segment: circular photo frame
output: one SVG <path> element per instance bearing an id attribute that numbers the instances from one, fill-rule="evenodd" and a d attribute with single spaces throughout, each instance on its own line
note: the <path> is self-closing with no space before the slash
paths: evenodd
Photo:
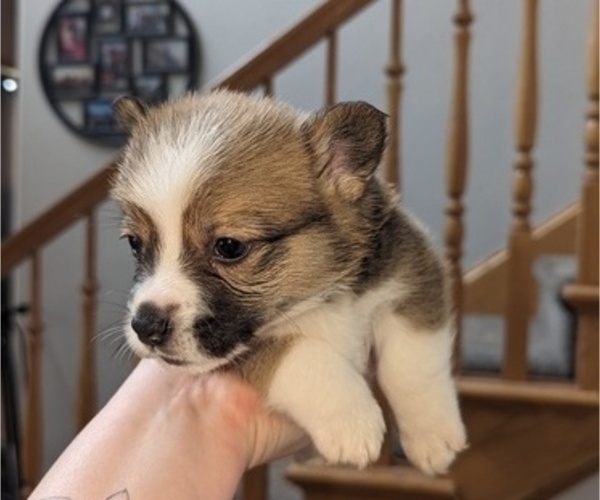
<path id="1" fill-rule="evenodd" d="M 121 146 L 125 141 L 125 135 L 115 120 L 111 105 L 115 98 L 122 95 L 134 95 L 149 104 L 156 104 L 170 97 L 181 94 L 198 86 L 200 54 L 198 36 L 191 19 L 181 6 L 174 0 L 63 0 L 53 12 L 43 32 L 39 50 L 39 70 L 44 92 L 52 108 L 64 124 L 72 131 L 83 138 L 109 146 Z"/>

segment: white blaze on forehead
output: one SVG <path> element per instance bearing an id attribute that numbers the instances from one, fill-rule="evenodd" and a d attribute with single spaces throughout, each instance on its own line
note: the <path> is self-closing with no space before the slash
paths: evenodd
<path id="1" fill-rule="evenodd" d="M 143 302 L 150 301 L 160 306 L 176 306 L 181 308 L 184 315 L 187 311 L 194 316 L 204 311 L 197 311 L 200 300 L 198 288 L 183 272 L 180 258 L 183 248 L 183 215 L 193 196 L 197 186 L 208 180 L 214 171 L 215 161 L 221 149 L 222 142 L 219 131 L 219 127 L 214 124 L 208 127 L 188 127 L 176 133 L 167 134 L 147 140 L 143 153 L 141 165 L 137 165 L 129 171 L 128 200 L 143 209 L 153 222 L 158 234 L 158 257 L 153 274 L 140 284 L 134 295 L 132 306 L 136 307 Z"/>
<path id="2" fill-rule="evenodd" d="M 200 126 L 192 121 L 189 127 L 149 138 L 144 143 L 139 165 L 135 165 L 127 174 L 128 196 L 132 202 L 144 209 L 148 213 L 163 218 L 167 217 L 172 220 L 173 205 L 185 207 L 198 184 L 210 176 L 214 170 L 216 161 L 222 150 L 223 141 L 219 126 L 215 124 Z"/>

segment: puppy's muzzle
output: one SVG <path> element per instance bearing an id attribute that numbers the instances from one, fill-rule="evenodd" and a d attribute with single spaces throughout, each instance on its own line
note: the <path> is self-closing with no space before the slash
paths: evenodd
<path id="1" fill-rule="evenodd" d="M 168 310 L 162 309 L 150 302 L 145 302 L 140 305 L 131 321 L 131 327 L 136 333 L 141 342 L 150 347 L 158 347 L 166 343 L 171 332 L 172 328 L 172 322 L 170 318 L 170 314 Z"/>

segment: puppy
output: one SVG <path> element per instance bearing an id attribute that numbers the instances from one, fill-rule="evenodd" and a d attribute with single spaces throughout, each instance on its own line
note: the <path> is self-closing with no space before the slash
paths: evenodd
<path id="1" fill-rule="evenodd" d="M 330 463 L 344 463 L 364 467 L 378 457 L 385 429 L 383 414 L 365 379 L 371 349 L 375 353 L 378 381 L 394 413 L 404 451 L 414 464 L 429 474 L 443 473 L 466 442 L 450 370 L 452 323 L 445 269 L 422 230 L 398 205 L 395 196 L 374 175 L 383 153 L 386 136 L 385 115 L 365 102 L 342 103 L 313 114 L 304 114 L 271 99 L 223 91 L 207 94 L 191 94 L 150 109 L 129 96 L 115 102 L 116 117 L 130 136 L 111 192 L 123 210 L 123 235 L 128 239 L 137 266 L 128 307 L 126 336 L 135 353 L 200 373 L 227 367 L 234 367 L 261 392 L 270 408 L 286 413 L 307 431 L 319 453 Z"/>

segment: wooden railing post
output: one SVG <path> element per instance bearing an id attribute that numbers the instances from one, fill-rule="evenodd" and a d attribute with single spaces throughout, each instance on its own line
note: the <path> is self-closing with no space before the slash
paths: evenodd
<path id="1" fill-rule="evenodd" d="M 274 93 L 274 89 L 273 76 L 269 76 L 271 77 L 266 78 L 263 83 L 264 92 L 265 96 L 273 97 Z"/>
<path id="2" fill-rule="evenodd" d="M 508 245 L 509 257 L 507 272 L 508 286 L 503 368 L 503 376 L 507 379 L 517 380 L 524 379 L 527 374 L 527 346 L 532 280 L 531 272 L 532 258 L 532 239 L 529 218 L 533 188 L 532 169 L 534 164 L 531 152 L 534 144 L 537 120 L 537 22 L 538 0 L 523 0 L 522 42 L 520 52 L 520 61 L 518 74 L 515 116 L 515 134 L 516 158 L 514 166 L 513 185 L 512 224 L 510 228 Z"/>
<path id="3" fill-rule="evenodd" d="M 453 87 L 448 129 L 446 159 L 446 188 L 448 199 L 445 212 L 446 216 L 444 232 L 446 249 L 446 256 L 450 269 L 456 321 L 455 356 L 455 367 L 460 366 L 460 337 L 462 318 L 462 271 L 461 266 L 463 235 L 464 231 L 463 216 L 464 208 L 462 200 L 466 182 L 468 165 L 469 126 L 468 117 L 468 55 L 470 39 L 470 26 L 472 19 L 468 0 L 458 0 L 456 12 L 453 19 L 455 26 L 455 33 L 454 38 L 455 46 Z"/>
<path id="4" fill-rule="evenodd" d="M 242 500 L 266 500 L 268 497 L 268 471 L 269 473 L 268 465 L 263 464 L 251 469 L 244 474 L 242 484 Z"/>
<path id="5" fill-rule="evenodd" d="M 326 60 L 325 98 L 325 106 L 331 106 L 336 102 L 337 80 L 337 50 L 338 45 L 337 40 L 337 32 L 333 30 L 327 34 L 326 39 L 327 43 Z"/>
<path id="6" fill-rule="evenodd" d="M 97 298 L 97 290 L 98 286 L 96 272 L 96 260 L 97 246 L 96 237 L 97 233 L 95 213 L 91 210 L 86 214 L 85 261 L 85 275 L 82 287 L 82 334 L 80 340 L 80 345 L 78 387 L 76 415 L 77 430 L 81 430 L 95 414 L 96 385 L 95 352 L 93 341 L 96 324 Z"/>
<path id="7" fill-rule="evenodd" d="M 504 379 L 521 380 L 527 376 L 527 343 L 530 311 L 532 284 L 531 268 L 532 262 L 532 242 L 529 215 L 531 211 L 531 197 L 533 189 L 533 158 L 531 153 L 534 144 L 537 121 L 537 25 L 538 0 L 523 0 L 523 14 L 519 68 L 517 79 L 517 92 L 515 104 L 515 139 L 516 155 L 513 177 L 513 185 L 512 224 L 510 228 L 508 246 L 509 257 L 507 273 L 506 321 L 503 373 Z"/>
<path id="8" fill-rule="evenodd" d="M 22 461 L 22 477 L 26 489 L 25 494 L 29 494 L 29 489 L 36 485 L 40 473 L 43 435 L 42 424 L 41 367 L 41 353 L 42 341 L 41 337 L 43 328 L 41 317 L 41 301 L 42 287 L 41 283 L 42 267 L 41 257 L 38 251 L 32 253 L 31 262 L 30 289 L 30 313 L 26 336 L 27 385 L 25 407 L 25 418 L 22 439 L 23 446 Z"/>
<path id="9" fill-rule="evenodd" d="M 599 69 L 598 0 L 592 0 L 592 13 L 588 40 L 586 85 L 588 102 L 584 135 L 585 153 L 584 157 L 585 169 L 581 194 L 581 208 L 578 219 L 577 236 L 577 253 L 578 265 L 577 286 L 582 287 L 581 294 L 587 289 L 592 292 L 586 301 L 583 297 L 578 301 L 573 299 L 572 304 L 577 309 L 578 317 L 576 370 L 577 383 L 581 388 L 598 390 L 599 384 L 598 352 L 599 348 L 598 294 L 599 256 L 598 250 L 599 242 L 599 127 Z"/>
<path id="10" fill-rule="evenodd" d="M 385 69 L 387 80 L 387 100 L 388 126 L 388 140 L 382 173 L 383 179 L 395 186 L 400 192 L 402 185 L 401 162 L 401 145 L 400 141 L 401 127 L 400 119 L 401 109 L 402 76 L 404 72 L 404 67 L 401 60 L 402 22 L 402 0 L 391 0 L 390 34 L 389 45 L 389 59 Z"/>

